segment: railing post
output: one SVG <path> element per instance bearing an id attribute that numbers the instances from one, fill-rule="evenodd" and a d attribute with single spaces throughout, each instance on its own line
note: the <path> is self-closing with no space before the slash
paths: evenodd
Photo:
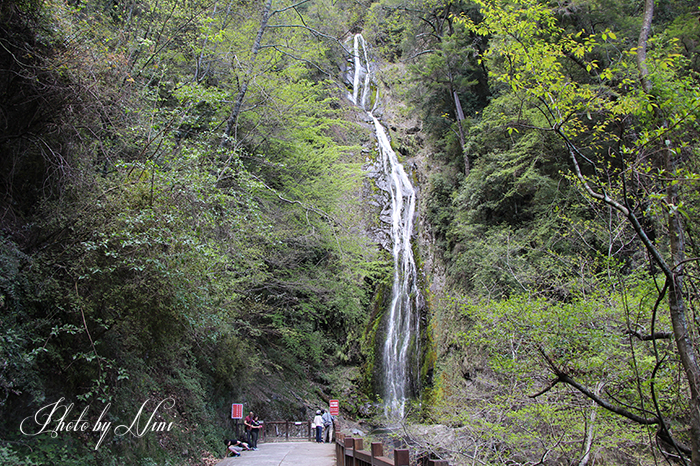
<path id="1" fill-rule="evenodd" d="M 383 444 L 380 442 L 372 442 L 371 445 L 371 452 L 372 466 L 374 466 L 375 462 L 375 458 L 382 456 L 383 456 Z"/>
<path id="2" fill-rule="evenodd" d="M 394 466 L 409 466 L 410 460 L 410 455 L 408 449 L 394 449 Z"/>
<path id="3" fill-rule="evenodd" d="M 288 441 L 289 439 L 289 422 L 287 419 L 285 422 L 285 441 Z"/>
<path id="4" fill-rule="evenodd" d="M 352 450 L 354 445 L 354 443 L 353 438 L 351 438 L 345 437 L 343 441 L 344 441 L 344 446 L 345 456 L 344 465 L 347 466 L 354 466 L 355 462 L 354 453 L 354 449 L 352 452 L 352 461 L 348 462 L 347 460 L 349 455 L 348 454 L 348 450 Z"/>
<path id="5" fill-rule="evenodd" d="M 335 440 L 336 460 L 336 466 L 345 466 L 344 440 L 344 434 L 338 433 Z"/>
<path id="6" fill-rule="evenodd" d="M 364 449 L 363 448 L 363 439 L 361 438 L 354 438 L 353 441 L 353 450 L 355 451 Z"/>
<path id="7" fill-rule="evenodd" d="M 380 442 L 371 442 L 368 460 L 367 453 L 363 449 L 363 439 L 350 437 L 339 432 L 336 438 L 336 466 L 358 466 L 358 464 L 367 465 L 369 460 L 369 466 L 386 465 L 386 458 L 384 458 L 384 445 Z M 394 449 L 393 452 L 394 459 L 393 466 L 410 466 L 410 449 Z M 426 466 L 449 466 L 449 461 L 440 459 L 431 459 L 423 457 L 420 462 Z"/>

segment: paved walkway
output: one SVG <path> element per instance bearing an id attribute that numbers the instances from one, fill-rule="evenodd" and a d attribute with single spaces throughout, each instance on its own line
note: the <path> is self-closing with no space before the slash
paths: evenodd
<path id="1" fill-rule="evenodd" d="M 227 458 L 218 463 L 217 466 L 335 466 L 335 443 L 319 443 L 307 441 L 308 442 L 292 442 L 260 443 L 258 451 L 243 451 L 239 457 Z"/>

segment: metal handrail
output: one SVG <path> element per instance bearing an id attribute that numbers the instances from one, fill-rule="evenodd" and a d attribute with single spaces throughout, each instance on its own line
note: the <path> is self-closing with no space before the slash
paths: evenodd
<path id="1" fill-rule="evenodd" d="M 268 436 L 278 440 L 283 438 L 286 442 L 291 439 L 305 439 L 312 440 L 312 436 L 311 421 L 266 421 L 263 423 L 262 436 L 262 442 L 267 441 Z"/>

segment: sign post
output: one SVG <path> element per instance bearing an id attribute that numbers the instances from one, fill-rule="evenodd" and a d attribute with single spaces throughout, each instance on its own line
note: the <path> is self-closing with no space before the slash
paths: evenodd
<path id="1" fill-rule="evenodd" d="M 235 433 L 235 437 L 238 439 L 240 435 L 239 428 L 239 420 L 243 418 L 243 404 L 233 403 L 231 409 L 231 417 L 233 424 L 233 429 Z"/>
<path id="2" fill-rule="evenodd" d="M 234 403 L 233 405 L 232 403 L 231 414 L 231 419 L 242 419 L 243 417 L 243 404 L 238 404 Z"/>
<path id="3" fill-rule="evenodd" d="M 330 400 L 329 403 L 329 411 L 332 416 L 338 416 L 339 414 L 339 400 Z"/>

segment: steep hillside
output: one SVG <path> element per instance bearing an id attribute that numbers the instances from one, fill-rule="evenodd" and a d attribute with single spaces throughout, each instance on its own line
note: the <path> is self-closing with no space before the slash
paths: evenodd
<path id="1" fill-rule="evenodd" d="M 327 77 L 340 75 L 346 56 L 340 40 L 351 25 L 340 20 L 341 6 L 323 2 L 286 9 L 279 3 L 240 2 L 223 7 L 215 2 L 67 2 L 50 0 L 4 2 L 0 7 L 1 169 L 0 344 L 0 454 L 3 464 L 197 464 L 205 451 L 220 452 L 222 438 L 231 436 L 230 403 L 239 401 L 265 418 L 305 419 L 330 398 L 341 398 L 348 410 L 363 403 L 347 377 L 360 378 L 361 343 L 374 283 L 382 278 L 387 265 L 364 234 L 365 214 L 360 199 L 363 180 L 361 146 L 367 138 L 347 116 L 353 114 L 341 101 L 340 83 Z M 114 429 L 138 418 L 140 412 L 168 429 L 137 433 Z M 76 421 L 83 412 L 79 428 L 65 430 L 59 421 Z M 103 436 L 91 428 L 109 421 Z"/>
<path id="2" fill-rule="evenodd" d="M 697 48 L 699 33 L 696 7 L 682 2 L 666 2 L 656 8 L 584 1 L 553 5 L 525 0 L 510 2 L 376 2 L 365 26 L 376 47 L 390 63 L 384 79 L 408 106 L 403 114 L 420 117 L 423 156 L 416 161 L 422 181 L 422 251 L 432 312 L 430 320 L 436 360 L 432 389 L 427 392 L 414 420 L 447 427 L 407 429 L 407 440 L 458 464 L 592 464 L 652 464 L 662 459 L 697 464 L 699 457 L 696 383 L 698 342 L 694 257 L 697 195 Z"/>
<path id="3" fill-rule="evenodd" d="M 372 121 L 348 101 L 349 38 L 362 31 L 377 66 L 378 114 L 419 194 L 413 253 L 420 267 L 421 332 L 410 384 L 417 397 L 408 401 L 405 420 L 391 441 L 408 443 L 454 464 L 656 464 L 663 462 L 700 466 L 700 331 L 697 239 L 699 188 L 698 4 L 683 0 L 652 2 L 500 0 L 415 0 L 115 1 L 11 0 L 0 3 L 0 449 L 2 464 L 200 464 L 203 455 L 220 452 L 222 437 L 231 436 L 230 403 L 239 401 L 265 418 L 305 418 L 331 398 L 340 398 L 344 416 L 371 426 L 383 423 L 377 367 L 393 274 Z M 138 434 L 114 428 L 137 418 L 139 411 L 153 413 L 157 428 Z"/>

